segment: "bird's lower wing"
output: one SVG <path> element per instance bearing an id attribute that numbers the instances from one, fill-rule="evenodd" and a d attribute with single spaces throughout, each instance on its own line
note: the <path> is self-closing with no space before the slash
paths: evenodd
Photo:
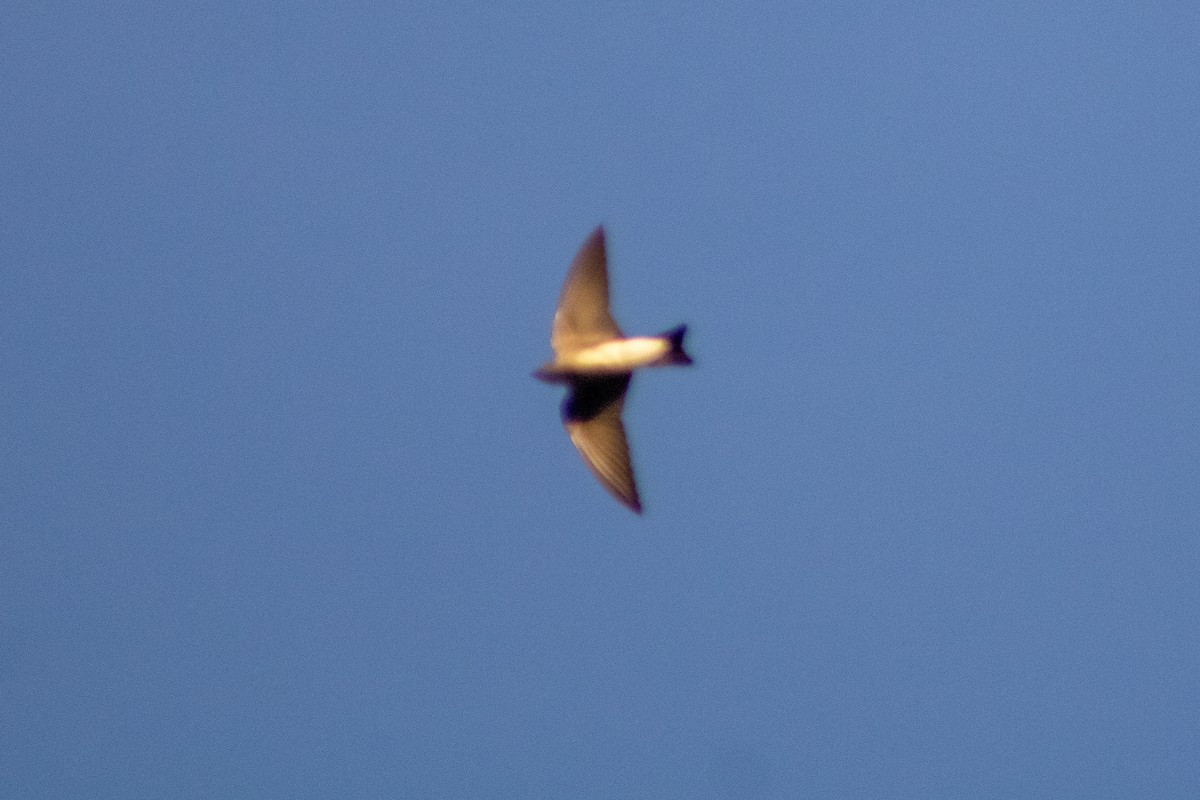
<path id="1" fill-rule="evenodd" d="M 589 468 L 605 488 L 620 501 L 635 512 L 641 513 L 642 508 L 632 467 L 628 443 L 621 417 L 624 398 L 630 378 L 626 375 L 619 378 L 577 384 L 564 409 L 564 426 Z"/>

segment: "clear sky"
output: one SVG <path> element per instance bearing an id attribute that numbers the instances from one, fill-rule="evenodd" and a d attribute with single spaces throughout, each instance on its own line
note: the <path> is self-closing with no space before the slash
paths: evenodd
<path id="1" fill-rule="evenodd" d="M 15 798 L 1105 798 L 1200 797 L 1200 13 L 1194 3 L 531 3 L 425 2 L 8 4 L 0 41 L 0 796 Z M 607 225 L 615 316 L 630 334 L 689 324 L 694 367 L 637 376 L 625 412 L 647 514 L 639 518 L 611 499 L 587 472 L 559 424 L 560 391 L 529 376 L 549 355 L 550 319 L 570 257 L 597 223 Z"/>

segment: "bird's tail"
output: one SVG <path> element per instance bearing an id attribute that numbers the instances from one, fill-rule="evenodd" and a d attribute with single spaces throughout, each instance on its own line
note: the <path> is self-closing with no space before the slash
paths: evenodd
<path id="1" fill-rule="evenodd" d="M 693 364 L 693 360 L 684 349 L 684 340 L 687 330 L 687 325 L 681 325 L 662 334 L 662 338 L 668 341 L 670 348 L 658 363 L 661 365 L 688 365 Z"/>

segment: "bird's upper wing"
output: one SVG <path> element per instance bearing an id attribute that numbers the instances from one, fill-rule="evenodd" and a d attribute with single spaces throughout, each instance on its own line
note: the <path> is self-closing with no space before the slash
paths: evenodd
<path id="1" fill-rule="evenodd" d="M 563 287 L 553 324 L 551 343 L 556 353 L 568 352 L 623 336 L 610 312 L 604 228 L 599 225 L 580 249 L 570 267 Z"/>
<path id="2" fill-rule="evenodd" d="M 582 381 L 575 383 L 563 407 L 564 424 L 572 440 L 590 469 L 603 486 L 621 502 L 637 513 L 641 513 L 642 508 L 633 472 L 628 444 L 621 416 L 625 396 L 631 377 L 626 375 Z"/>

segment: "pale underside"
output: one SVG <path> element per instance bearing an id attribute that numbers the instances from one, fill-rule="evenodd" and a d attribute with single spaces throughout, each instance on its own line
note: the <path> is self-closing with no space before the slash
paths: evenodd
<path id="1" fill-rule="evenodd" d="M 555 368 L 565 371 L 588 373 L 606 373 L 627 372 L 656 363 L 668 353 L 671 347 L 670 342 L 662 337 L 637 337 L 607 341 L 582 348 L 559 352 L 554 363 Z"/>

